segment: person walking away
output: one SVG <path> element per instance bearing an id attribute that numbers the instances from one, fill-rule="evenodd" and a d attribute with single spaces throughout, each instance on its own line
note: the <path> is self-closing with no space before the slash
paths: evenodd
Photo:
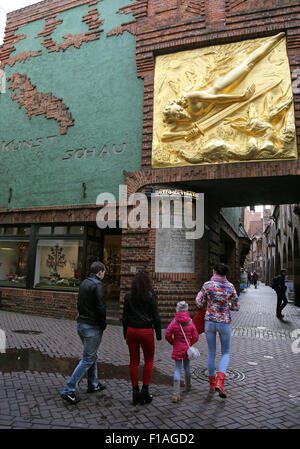
<path id="1" fill-rule="evenodd" d="M 247 274 L 247 287 L 250 287 L 251 286 L 252 278 L 251 274 L 249 271 Z"/>
<path id="2" fill-rule="evenodd" d="M 161 323 L 156 298 L 152 286 L 151 280 L 146 272 L 140 271 L 135 276 L 132 282 L 131 291 L 126 294 L 124 299 L 123 320 L 123 333 L 128 346 L 130 359 L 130 375 L 132 386 L 132 401 L 133 405 L 149 403 L 152 401 L 152 395 L 149 394 L 149 387 L 152 375 L 155 349 L 153 327 L 155 330 L 157 341 L 161 340 Z M 141 347 L 144 355 L 143 384 L 141 391 L 139 391 L 139 379 L 138 372 L 140 360 L 140 349 Z"/>
<path id="3" fill-rule="evenodd" d="M 276 316 L 280 319 L 284 317 L 282 313 L 282 311 L 287 304 L 288 302 L 286 295 L 287 285 L 286 287 L 285 281 L 285 277 L 287 272 L 285 268 L 281 269 L 281 270 L 279 275 L 275 276 L 275 278 L 273 278 L 271 286 L 275 291 L 277 295 L 277 297 Z"/>
<path id="4" fill-rule="evenodd" d="M 173 346 L 173 350 L 171 358 L 175 361 L 175 368 L 173 384 L 173 392 L 172 401 L 177 402 L 181 399 L 180 392 L 180 383 L 182 364 L 183 364 L 185 376 L 185 388 L 187 392 L 191 390 L 191 383 L 190 362 L 187 355 L 188 346 L 180 326 L 181 325 L 183 330 L 190 345 L 191 346 L 197 342 L 199 337 L 197 330 L 188 312 L 188 305 L 185 301 L 177 302 L 175 317 L 167 328 L 165 335 L 166 340 Z"/>
<path id="5" fill-rule="evenodd" d="M 258 282 L 258 273 L 257 275 L 256 271 L 254 271 L 252 277 L 254 286 L 256 287 L 254 288 L 257 288 Z"/>
<path id="6" fill-rule="evenodd" d="M 224 381 L 226 377 L 226 372 L 230 356 L 231 330 L 231 319 L 230 310 L 239 310 L 239 300 L 235 288 L 227 279 L 228 267 L 220 262 L 214 265 L 212 278 L 207 282 L 205 282 L 196 298 L 196 306 L 200 308 L 206 307 L 205 319 L 205 331 L 208 347 L 208 359 L 207 363 L 208 369 L 208 374 L 210 385 L 210 392 L 217 390 L 221 398 L 226 398 L 227 394 L 224 388 Z M 215 374 L 216 338 L 218 332 L 221 344 L 221 357 L 216 378 Z"/>
<path id="7" fill-rule="evenodd" d="M 106 325 L 106 306 L 104 300 L 104 287 L 102 281 L 105 274 L 105 266 L 100 262 L 96 261 L 91 264 L 89 277 L 82 282 L 79 289 L 77 307 L 78 311 L 77 326 L 77 332 L 83 344 L 83 355 L 81 360 L 66 384 L 61 394 L 62 398 L 71 404 L 75 404 L 80 401 L 76 394 L 76 390 L 80 381 L 87 374 L 88 387 L 87 392 L 92 393 L 102 391 L 106 387 L 99 382 L 98 377 L 97 362 L 98 358 L 97 353 Z"/>

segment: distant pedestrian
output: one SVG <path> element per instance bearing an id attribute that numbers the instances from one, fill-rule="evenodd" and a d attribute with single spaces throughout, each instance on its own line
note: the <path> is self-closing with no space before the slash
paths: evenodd
<path id="1" fill-rule="evenodd" d="M 239 300 L 234 286 L 227 280 L 226 276 L 228 272 L 228 267 L 221 263 L 219 263 L 214 266 L 212 278 L 203 285 L 196 298 L 196 304 L 199 308 L 206 307 L 205 320 L 205 331 L 208 347 L 208 360 L 207 365 L 211 392 L 218 391 L 221 397 L 226 398 L 227 394 L 224 389 L 224 381 L 226 377 L 226 370 L 229 362 L 230 354 L 231 332 L 231 319 L 230 310 L 239 310 Z M 215 378 L 216 338 L 218 332 L 221 344 L 221 356 L 217 376 Z"/>
<path id="2" fill-rule="evenodd" d="M 282 313 L 282 311 L 286 305 L 287 305 L 288 301 L 286 297 L 286 293 L 287 287 L 285 283 L 285 278 L 287 271 L 284 267 L 282 270 L 281 268 L 280 274 L 274 277 L 272 281 L 271 286 L 275 291 L 277 295 L 276 317 L 280 319 L 284 317 Z"/>
<path id="3" fill-rule="evenodd" d="M 258 275 L 254 269 L 254 271 L 252 275 L 252 280 L 255 287 L 256 289 L 258 285 L 258 279 L 259 279 Z"/>
<path id="4" fill-rule="evenodd" d="M 173 392 L 172 401 L 177 403 L 180 399 L 180 384 L 182 364 L 183 364 L 185 376 L 185 387 L 186 391 L 190 391 L 191 387 L 191 383 L 190 362 L 187 355 L 188 346 L 182 331 L 182 328 L 188 341 L 191 346 L 198 341 L 199 336 L 196 328 L 188 312 L 188 305 L 185 301 L 177 302 L 175 318 L 169 325 L 166 331 L 165 336 L 166 340 L 173 346 L 173 350 L 171 358 L 175 361 L 175 369 L 173 381 Z"/>
<path id="5" fill-rule="evenodd" d="M 140 271 L 135 276 L 132 282 L 131 291 L 125 295 L 124 301 L 123 318 L 123 332 L 128 346 L 130 358 L 130 375 L 132 386 L 132 401 L 133 405 L 149 403 L 152 401 L 152 395 L 149 394 L 149 386 L 152 376 L 155 348 L 153 327 L 155 330 L 157 340 L 161 340 L 161 323 L 157 303 L 150 279 L 146 272 Z M 139 378 L 140 348 L 141 347 L 144 355 L 143 384 L 141 391 L 139 391 Z"/>
<path id="6" fill-rule="evenodd" d="M 247 287 L 250 287 L 251 286 L 252 276 L 250 272 L 248 272 L 247 275 Z"/>
<path id="7" fill-rule="evenodd" d="M 75 393 L 79 383 L 86 373 L 87 375 L 88 387 L 87 392 L 92 393 L 101 391 L 107 387 L 100 384 L 98 379 L 97 362 L 98 358 L 97 353 L 102 337 L 103 332 L 106 327 L 106 306 L 104 300 L 104 287 L 102 281 L 105 274 L 105 266 L 100 262 L 97 261 L 91 264 L 89 277 L 82 282 L 79 289 L 77 308 L 78 308 L 77 329 L 80 338 L 83 344 L 83 356 L 63 390 L 61 395 L 63 399 L 72 404 L 76 404 L 80 400 Z"/>

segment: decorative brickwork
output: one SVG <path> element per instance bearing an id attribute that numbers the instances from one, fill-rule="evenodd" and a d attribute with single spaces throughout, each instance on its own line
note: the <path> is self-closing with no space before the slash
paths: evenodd
<path id="1" fill-rule="evenodd" d="M 21 34 L 14 35 L 17 29 L 31 22 L 41 19 L 45 19 L 46 23 L 43 31 L 39 33 L 36 37 L 50 36 L 58 25 L 64 22 L 60 19 L 55 20 L 58 14 L 69 9 L 87 4 L 91 6 L 98 4 L 101 0 L 46 0 L 12 12 L 7 15 L 7 22 L 3 46 L 0 49 L 0 55 L 1 67 L 4 67 L 7 63 L 11 65 L 12 63 L 7 61 L 16 49 L 13 44 L 17 42 L 21 39 L 25 39 L 27 35 Z M 89 32 L 76 35 L 68 34 L 61 37 L 66 40 L 59 45 L 50 38 L 41 43 L 47 48 L 49 52 L 58 51 L 61 49 L 64 51 L 72 45 L 76 48 L 80 48 L 83 42 L 88 42 L 99 39 L 99 35 L 103 30 L 95 30 L 104 22 L 98 20 L 99 14 L 98 10 L 95 8 L 89 11 L 87 15 L 83 16 L 82 21 L 87 22 L 89 26 Z M 20 60 L 14 58 L 22 58 L 22 54 L 11 59 Z"/>
<path id="2" fill-rule="evenodd" d="M 95 8 L 88 11 L 88 14 L 82 17 L 82 21 L 89 25 L 89 30 L 94 30 L 92 29 L 98 28 L 103 24 L 103 20 L 99 20 L 100 14 L 96 7 Z"/>
<path id="3" fill-rule="evenodd" d="M 45 94 L 37 91 L 36 86 L 32 85 L 30 79 L 23 75 L 17 73 L 12 75 L 12 77 L 8 79 L 9 83 L 9 89 L 13 90 L 20 89 L 18 94 L 12 93 L 11 98 L 18 101 L 20 109 L 23 105 L 30 120 L 32 115 L 45 115 L 47 119 L 55 119 L 60 125 L 60 134 L 66 134 L 68 127 L 74 125 L 74 120 L 68 111 L 68 107 L 63 103 L 61 98 L 57 98 L 50 93 Z"/>
<path id="4" fill-rule="evenodd" d="M 115 35 L 117 36 L 121 34 L 121 35 L 126 31 L 134 35 L 136 35 L 137 31 L 137 22 L 133 21 L 135 22 L 130 22 L 124 25 L 122 25 L 119 27 L 117 27 L 109 31 L 106 36 L 109 37 Z"/>
<path id="5" fill-rule="evenodd" d="M 89 26 L 89 31 L 85 33 L 79 34 L 69 34 L 62 36 L 65 41 L 61 43 L 57 43 L 51 38 L 45 39 L 42 43 L 47 49 L 49 53 L 53 52 L 57 52 L 61 50 L 66 51 L 70 46 L 74 46 L 76 48 L 81 48 L 82 43 L 91 41 L 98 40 L 103 29 L 98 29 L 103 23 L 103 19 L 99 20 L 100 12 L 95 8 L 88 11 L 88 14 L 82 17 L 82 22 L 85 22 Z M 50 28 L 47 29 L 49 36 L 53 32 L 56 26 L 56 24 L 49 35 Z"/>
<path id="6" fill-rule="evenodd" d="M 66 51 L 70 46 L 74 46 L 76 48 L 80 48 L 83 43 L 86 42 L 93 41 L 99 39 L 99 35 L 104 30 L 99 30 L 97 31 L 93 31 L 80 34 L 74 34 L 76 35 L 68 34 L 62 37 L 65 41 L 59 44 L 52 40 L 52 38 L 45 39 L 42 43 L 48 51 L 49 53 L 53 52 L 57 52 L 61 50 Z"/>
<path id="7" fill-rule="evenodd" d="M 59 24 L 63 23 L 63 20 L 59 19 L 60 20 L 55 20 L 56 16 L 57 15 L 53 15 L 53 16 L 46 18 L 45 19 L 46 23 L 43 31 L 37 34 L 36 38 L 50 36 L 54 31 Z"/>
<path id="8" fill-rule="evenodd" d="M 294 6 L 298 4 L 296 1 L 286 0 L 229 0 L 225 0 L 227 12 L 243 12 L 243 13 L 255 10 L 255 11 L 260 10 L 266 11 L 272 9 L 283 6 Z"/>
<path id="9" fill-rule="evenodd" d="M 4 67 L 6 63 L 8 65 L 11 67 L 17 62 L 23 62 L 23 63 L 27 60 L 28 60 L 32 57 L 40 56 L 42 52 L 43 51 L 39 50 L 37 51 L 29 51 L 20 53 L 15 56 L 15 57 L 7 59 L 4 63 Z"/>
<path id="10" fill-rule="evenodd" d="M 6 61 L 11 53 L 16 50 L 13 44 L 18 42 L 19 40 L 27 38 L 25 34 L 19 34 L 15 35 L 13 30 L 12 32 L 7 32 L 5 36 L 4 43 L 1 47 L 0 55 L 1 67 L 5 67 Z"/>
<path id="11" fill-rule="evenodd" d="M 201 0 L 188 0 L 187 2 L 186 0 L 187 7 L 186 5 L 186 10 L 194 14 L 200 15 L 205 14 L 205 2 Z"/>
<path id="12" fill-rule="evenodd" d="M 147 17 L 148 7 L 148 0 L 138 0 L 138 1 L 127 6 L 119 9 L 116 13 L 123 14 L 132 14 L 136 20 L 141 19 L 139 18 Z"/>

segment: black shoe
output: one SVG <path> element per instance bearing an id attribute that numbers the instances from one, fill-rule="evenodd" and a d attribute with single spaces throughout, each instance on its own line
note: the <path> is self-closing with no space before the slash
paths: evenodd
<path id="1" fill-rule="evenodd" d="M 146 385 L 143 385 L 141 391 L 139 398 L 139 402 L 142 406 L 143 405 L 146 403 L 150 403 L 152 400 L 153 396 L 149 394 L 148 387 L 150 386 Z"/>
<path id="2" fill-rule="evenodd" d="M 139 402 L 139 387 L 137 386 L 132 388 L 132 403 L 134 406 L 138 404 Z"/>
<path id="3" fill-rule="evenodd" d="M 61 394 L 61 397 L 69 403 L 71 404 L 75 404 L 79 402 L 80 400 L 76 395 L 74 392 L 70 392 L 72 393 Z"/>
<path id="4" fill-rule="evenodd" d="M 100 382 L 96 388 L 91 387 L 93 388 L 88 388 L 87 393 L 93 393 L 102 391 L 107 388 L 106 387 L 106 386 L 101 384 Z"/>

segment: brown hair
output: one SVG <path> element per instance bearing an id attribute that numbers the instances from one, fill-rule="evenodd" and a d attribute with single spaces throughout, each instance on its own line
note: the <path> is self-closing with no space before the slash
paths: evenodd
<path id="1" fill-rule="evenodd" d="M 133 304 L 138 307 L 145 304 L 150 300 L 151 294 L 155 297 L 153 289 L 151 280 L 147 272 L 143 271 L 139 271 L 135 276 L 132 282 L 131 291 L 131 299 Z"/>
<path id="2" fill-rule="evenodd" d="M 224 276 L 226 276 L 228 272 L 228 266 L 222 263 L 216 263 L 213 268 L 214 268 L 214 269 L 217 273 L 218 274 Z"/>
<path id="3" fill-rule="evenodd" d="M 102 262 L 96 261 L 92 263 L 90 267 L 90 273 L 92 274 L 96 274 L 100 271 L 105 271 L 105 266 Z"/>

